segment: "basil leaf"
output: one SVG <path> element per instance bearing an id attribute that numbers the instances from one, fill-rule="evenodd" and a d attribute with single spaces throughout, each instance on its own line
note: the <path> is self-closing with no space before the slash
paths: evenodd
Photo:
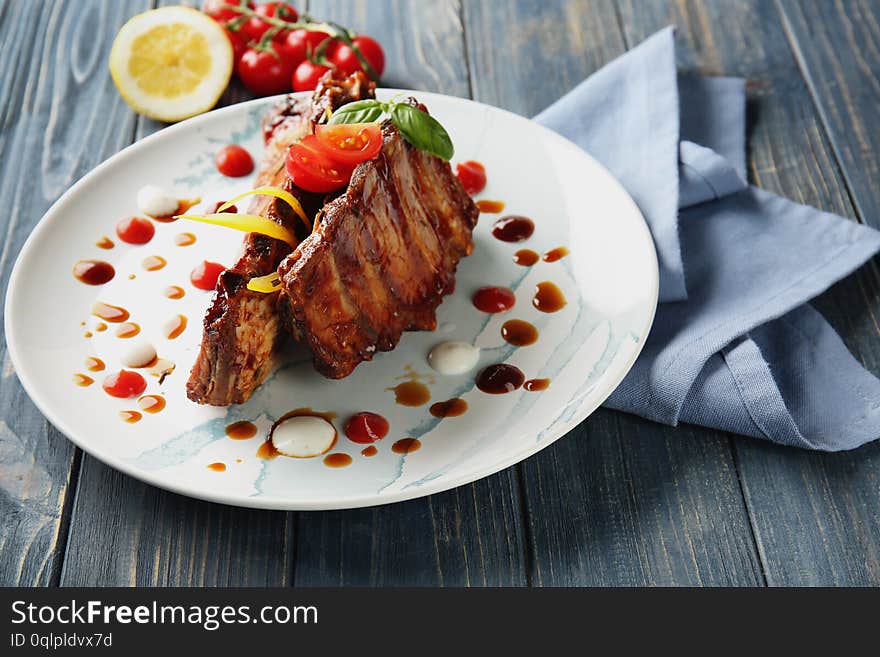
<path id="1" fill-rule="evenodd" d="M 380 102 L 372 99 L 368 99 L 349 103 L 344 105 L 334 112 L 328 122 L 330 124 L 351 124 L 375 122 L 383 113 L 383 108 Z"/>
<path id="2" fill-rule="evenodd" d="M 428 114 L 410 105 L 402 103 L 396 103 L 391 110 L 392 121 L 407 141 L 416 148 L 428 152 L 448 161 L 453 157 L 454 149 L 451 139 L 446 131 L 440 123 Z"/>

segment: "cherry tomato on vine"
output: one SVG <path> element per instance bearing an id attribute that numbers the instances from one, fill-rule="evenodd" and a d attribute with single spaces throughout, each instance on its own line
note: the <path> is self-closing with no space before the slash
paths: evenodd
<path id="1" fill-rule="evenodd" d="M 215 154 L 215 163 L 219 172 L 225 176 L 234 177 L 246 176 L 252 172 L 254 168 L 254 163 L 252 158 L 248 151 L 238 145 L 232 144 L 223 147 Z"/>
<path id="2" fill-rule="evenodd" d="M 282 57 L 292 64 L 294 68 L 307 59 L 309 52 L 314 53 L 321 44 L 326 40 L 330 38 L 327 33 L 316 31 L 309 31 L 302 29 L 298 29 L 286 33 L 276 49 Z"/>
<path id="3" fill-rule="evenodd" d="M 365 123 L 361 124 L 350 124 L 316 125 L 315 134 L 320 148 L 335 162 L 353 166 L 361 162 L 375 158 L 381 150 L 383 141 L 381 129 L 377 123 Z"/>
<path id="4" fill-rule="evenodd" d="M 320 193 L 333 191 L 346 184 L 350 179 L 353 167 L 335 162 L 327 155 L 314 135 L 307 135 L 300 141 L 293 144 L 289 149 L 286 160 L 286 171 L 296 185 L 307 191 Z"/>
<path id="5" fill-rule="evenodd" d="M 241 27 L 241 30 L 250 40 L 257 41 L 273 26 L 268 22 L 260 17 L 276 18 L 294 23 L 298 19 L 298 14 L 292 6 L 283 2 L 269 2 L 257 6 L 255 12 L 260 16 L 255 16 L 248 19 Z"/>
<path id="6" fill-rule="evenodd" d="M 353 48 L 343 43 L 338 43 L 328 48 L 327 57 L 335 66 L 347 74 L 364 69 Z M 383 50 L 377 41 L 366 35 L 361 35 L 353 38 L 353 43 L 360 49 L 361 53 L 380 78 L 384 70 L 385 59 Z"/>
<path id="7" fill-rule="evenodd" d="M 324 66 L 305 60 L 298 65 L 293 73 L 292 84 L 294 91 L 309 91 L 315 89 L 321 77 L 330 69 Z"/>
<path id="8" fill-rule="evenodd" d="M 286 92 L 290 90 L 291 84 L 292 67 L 276 52 L 272 52 L 251 47 L 247 49 L 238 61 L 237 71 L 242 81 L 248 89 L 259 95 L 272 95 Z"/>
<path id="9" fill-rule="evenodd" d="M 485 169 L 481 163 L 474 161 L 465 161 L 456 165 L 456 175 L 460 180 L 466 192 L 471 195 L 477 194 L 485 188 L 487 180 Z"/>
<path id="10" fill-rule="evenodd" d="M 229 7 L 239 5 L 238 0 L 205 0 L 203 4 L 202 11 L 216 21 L 223 23 L 232 20 L 242 15 Z M 254 2 L 248 2 L 247 7 L 254 11 Z"/>

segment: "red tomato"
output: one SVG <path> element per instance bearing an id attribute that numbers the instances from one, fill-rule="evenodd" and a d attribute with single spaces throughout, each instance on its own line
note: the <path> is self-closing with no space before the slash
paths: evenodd
<path id="1" fill-rule="evenodd" d="M 204 261 L 194 268 L 190 275 L 190 279 L 193 286 L 199 289 L 210 291 L 215 288 L 220 274 L 225 271 L 225 267 L 221 264 L 207 261 Z"/>
<path id="2" fill-rule="evenodd" d="M 237 145 L 228 145 L 221 148 L 215 155 L 215 163 L 219 172 L 225 176 L 234 177 L 246 176 L 252 172 L 254 168 L 254 162 L 247 150 Z"/>
<path id="3" fill-rule="evenodd" d="M 243 15 L 228 7 L 240 4 L 237 0 L 205 0 L 203 4 L 202 11 L 216 21 L 224 23 L 239 17 Z M 249 1 L 246 6 L 250 9 L 254 10 L 254 3 Z"/>
<path id="4" fill-rule="evenodd" d="M 125 242 L 131 244 L 140 245 L 148 243 L 153 237 L 155 233 L 155 228 L 152 222 L 145 218 L 135 216 L 124 219 L 119 222 L 116 227 L 116 232 L 120 239 Z"/>
<path id="5" fill-rule="evenodd" d="M 276 48 L 282 58 L 289 62 L 294 69 L 302 62 L 306 60 L 309 53 L 314 53 L 321 44 L 330 37 L 327 33 L 316 31 L 309 31 L 302 29 L 296 29 L 285 34 L 283 39 Z"/>
<path id="6" fill-rule="evenodd" d="M 374 123 L 356 124 L 316 125 L 315 134 L 321 149 L 335 162 L 353 166 L 361 162 L 375 158 L 379 154 L 383 142 L 381 130 L 378 124 Z"/>
<path id="7" fill-rule="evenodd" d="M 238 62 L 247 48 L 247 39 L 241 31 L 231 32 L 229 30 L 225 30 L 227 36 L 233 49 L 233 62 Z"/>
<path id="8" fill-rule="evenodd" d="M 344 43 L 337 43 L 328 49 L 327 57 L 336 67 L 348 74 L 352 73 L 363 68 L 360 61 L 352 48 Z M 353 43 L 360 49 L 361 53 L 380 78 L 384 70 L 385 59 L 381 46 L 371 37 L 363 35 L 354 38 Z"/>
<path id="9" fill-rule="evenodd" d="M 282 2 L 269 2 L 256 7 L 255 12 L 260 16 L 275 18 L 286 21 L 295 22 L 298 17 L 296 10 L 289 4 Z M 258 41 L 263 35 L 267 31 L 274 26 L 258 17 L 252 17 L 242 24 L 240 29 L 249 40 Z"/>
<path id="10" fill-rule="evenodd" d="M 308 135 L 300 141 L 292 145 L 288 152 L 286 160 L 286 171 L 296 185 L 307 191 L 322 193 L 332 191 L 344 185 L 349 181 L 353 167 L 334 162 L 322 149 L 315 135 Z"/>
<path id="11" fill-rule="evenodd" d="M 477 194 L 485 188 L 487 180 L 484 166 L 480 163 L 475 161 L 466 161 L 456 165 L 456 174 L 460 180 L 466 192 L 471 195 Z"/>
<path id="12" fill-rule="evenodd" d="M 247 88 L 258 95 L 274 95 L 290 91 L 292 70 L 291 66 L 275 53 L 249 47 L 238 61 L 237 72 Z"/>
<path id="13" fill-rule="evenodd" d="M 109 375 L 104 381 L 102 386 L 106 393 L 114 397 L 121 398 L 127 398 L 136 397 L 140 395 L 145 391 L 147 384 L 145 379 L 138 373 L 125 370 L 120 370 L 119 372 Z"/>
<path id="14" fill-rule="evenodd" d="M 321 77 L 330 69 L 307 60 L 305 60 L 298 65 L 293 73 L 292 84 L 294 91 L 309 91 L 315 89 Z"/>

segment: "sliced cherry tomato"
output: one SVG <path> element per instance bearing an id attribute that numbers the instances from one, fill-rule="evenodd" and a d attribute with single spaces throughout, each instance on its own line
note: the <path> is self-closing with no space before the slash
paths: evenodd
<path id="1" fill-rule="evenodd" d="M 307 60 L 305 60 L 298 65 L 293 73 L 292 84 L 294 91 L 309 91 L 315 89 L 321 77 L 330 69 Z"/>
<path id="2" fill-rule="evenodd" d="M 148 243 L 153 237 L 155 233 L 155 228 L 152 222 L 146 218 L 134 216 L 121 220 L 116 227 L 116 232 L 119 238 L 123 241 L 130 244 L 140 245 Z"/>
<path id="3" fill-rule="evenodd" d="M 286 160 L 286 171 L 296 185 L 307 191 L 322 193 L 332 191 L 348 183 L 354 166 L 334 162 L 322 149 L 315 135 L 307 135 L 300 141 L 293 144 L 289 149 Z"/>
<path id="4" fill-rule="evenodd" d="M 146 380 L 138 373 L 125 370 L 120 371 L 106 377 L 102 385 L 106 393 L 114 397 L 121 398 L 127 398 L 136 397 L 142 394 L 145 390 L 147 386 Z"/>
<path id="5" fill-rule="evenodd" d="M 341 42 L 328 47 L 327 57 L 336 67 L 347 74 L 364 69 L 353 48 Z M 385 59 L 381 46 L 371 37 L 363 35 L 354 38 L 353 43 L 360 49 L 361 53 L 377 75 L 381 76 L 384 70 Z"/>
<path id="6" fill-rule="evenodd" d="M 361 162 L 375 158 L 381 150 L 383 141 L 380 126 L 375 123 L 357 124 L 316 125 L 315 134 L 321 149 L 335 162 L 354 166 Z"/>
<path id="7" fill-rule="evenodd" d="M 241 4 L 236 0 L 205 0 L 203 4 L 202 11 L 215 20 L 222 23 L 238 18 L 241 14 L 230 8 L 230 6 L 235 6 Z M 247 7 L 252 10 L 254 9 L 254 2 L 248 2 Z"/>
<path id="8" fill-rule="evenodd" d="M 215 163 L 219 172 L 225 176 L 234 177 L 246 176 L 252 172 L 254 168 L 254 162 L 249 152 L 240 146 L 232 144 L 223 147 L 215 154 Z"/>
<path id="9" fill-rule="evenodd" d="M 466 161 L 456 165 L 456 174 L 460 180 L 466 192 L 471 195 L 477 194 L 485 188 L 487 180 L 484 166 L 480 163 L 475 161 Z"/>
<path id="10" fill-rule="evenodd" d="M 204 261 L 194 268 L 190 275 L 190 279 L 193 286 L 199 289 L 210 291 L 215 288 L 220 274 L 225 270 L 225 266 L 214 262 Z"/>
<path id="11" fill-rule="evenodd" d="M 254 48 L 248 48 L 238 62 L 237 71 L 242 81 L 248 89 L 259 95 L 272 95 L 290 91 L 292 70 L 291 66 L 276 53 Z"/>

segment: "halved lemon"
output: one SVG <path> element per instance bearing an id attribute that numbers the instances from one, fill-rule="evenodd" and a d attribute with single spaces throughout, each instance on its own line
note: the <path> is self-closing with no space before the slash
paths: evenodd
<path id="1" fill-rule="evenodd" d="M 233 65 L 233 52 L 228 38 L 220 25 L 202 12 L 188 7 L 164 7 L 136 15 L 121 28 L 113 43 L 110 55 L 110 71 L 118 90 L 128 104 L 138 112 L 152 118 L 168 122 L 180 121 L 213 108 L 229 82 Z"/>

